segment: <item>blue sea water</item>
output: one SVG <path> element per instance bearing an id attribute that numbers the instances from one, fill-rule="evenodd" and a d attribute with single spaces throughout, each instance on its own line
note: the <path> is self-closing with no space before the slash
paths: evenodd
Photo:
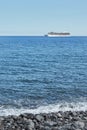
<path id="1" fill-rule="evenodd" d="M 43 37 L 13 36 L 9 37 L 7 36 L 3 36 L 1 37 L 0 38 L 0 115 L 19 114 L 25 112 L 31 112 L 35 113 L 44 112 L 54 112 L 60 110 L 87 110 L 87 37 L 53 37 L 55 38 L 47 37 Z"/>

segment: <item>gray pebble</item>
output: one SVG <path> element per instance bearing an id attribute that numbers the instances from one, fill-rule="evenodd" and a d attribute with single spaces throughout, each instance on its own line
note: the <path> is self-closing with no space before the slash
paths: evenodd
<path id="1" fill-rule="evenodd" d="M 36 115 L 36 120 L 40 122 L 44 120 L 44 117 L 40 115 Z"/>

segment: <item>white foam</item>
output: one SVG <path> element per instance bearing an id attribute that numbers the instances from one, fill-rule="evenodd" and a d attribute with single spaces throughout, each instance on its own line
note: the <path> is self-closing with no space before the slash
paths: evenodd
<path id="1" fill-rule="evenodd" d="M 31 113 L 35 114 L 44 113 L 48 113 L 61 111 L 65 112 L 63 111 L 86 111 L 87 109 L 87 102 L 81 102 L 77 103 L 67 103 L 53 104 L 46 106 L 41 106 L 36 109 L 27 109 L 23 108 L 19 109 L 13 108 L 8 108 L 0 107 L 0 116 L 16 115 L 19 115 L 25 113 Z"/>

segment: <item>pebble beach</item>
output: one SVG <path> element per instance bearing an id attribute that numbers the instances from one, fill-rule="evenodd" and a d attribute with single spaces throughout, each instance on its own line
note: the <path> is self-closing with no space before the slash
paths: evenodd
<path id="1" fill-rule="evenodd" d="M 32 114 L 27 114 L 29 113 L 22 114 L 18 116 L 14 116 L 0 117 L 0 130 L 87 130 L 87 111 L 79 111 L 75 112 L 77 111 L 70 112 L 72 111 L 68 111 L 64 112 L 60 111 L 56 113 L 50 113 L 46 114 L 48 113 Z"/>

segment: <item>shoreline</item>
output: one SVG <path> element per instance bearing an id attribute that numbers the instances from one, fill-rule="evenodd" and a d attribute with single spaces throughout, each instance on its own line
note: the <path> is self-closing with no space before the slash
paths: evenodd
<path id="1" fill-rule="evenodd" d="M 13 115 L 4 117 L 2 115 L 0 118 L 0 130 L 87 130 L 87 111 L 68 111 L 62 112 L 64 111 L 58 111 L 60 112 L 50 113 L 46 113 L 34 114 L 28 113 L 22 114 L 18 116 Z"/>

